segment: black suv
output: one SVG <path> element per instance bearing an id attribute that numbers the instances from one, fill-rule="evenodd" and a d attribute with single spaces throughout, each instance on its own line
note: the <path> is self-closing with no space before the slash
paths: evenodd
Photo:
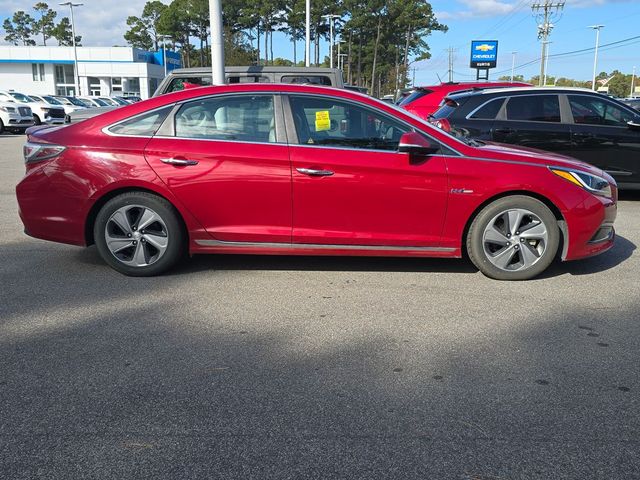
<path id="1" fill-rule="evenodd" d="M 640 189 L 640 112 L 620 102 L 589 90 L 565 88 L 509 88 L 455 94 L 446 98 L 442 106 L 431 118 L 432 122 L 454 134 L 484 140 L 540 149 L 565 154 L 592 164 L 606 171 L 614 177 L 621 188 Z"/>

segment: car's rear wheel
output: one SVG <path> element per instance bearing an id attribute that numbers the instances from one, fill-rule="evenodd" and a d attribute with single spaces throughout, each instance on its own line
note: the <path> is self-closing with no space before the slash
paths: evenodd
<path id="1" fill-rule="evenodd" d="M 488 277 L 500 280 L 526 280 L 534 277 L 546 270 L 553 261 L 559 248 L 560 232 L 554 213 L 542 202 L 529 196 L 515 195 L 496 200 L 480 211 L 473 221 L 467 236 L 467 251 L 471 260 L 478 269 Z"/>
<path id="2" fill-rule="evenodd" d="M 160 274 L 175 265 L 184 253 L 184 233 L 177 213 L 172 205 L 163 198 L 144 192 L 127 192 L 111 199 L 99 211 L 94 226 L 94 239 L 101 257 L 114 269 L 126 275 L 135 276 L 151 276 Z"/>

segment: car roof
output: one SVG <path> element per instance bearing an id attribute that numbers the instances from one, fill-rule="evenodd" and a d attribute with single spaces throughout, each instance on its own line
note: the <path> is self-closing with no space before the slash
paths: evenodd
<path id="1" fill-rule="evenodd" d="M 498 88 L 485 89 L 476 91 L 471 91 L 451 94 L 449 98 L 459 98 L 476 95 L 488 95 L 504 93 L 513 94 L 540 93 L 560 93 L 564 92 L 573 93 L 577 92 L 582 93 L 599 94 L 599 93 L 589 89 L 576 87 L 535 87 L 520 87 Z"/>

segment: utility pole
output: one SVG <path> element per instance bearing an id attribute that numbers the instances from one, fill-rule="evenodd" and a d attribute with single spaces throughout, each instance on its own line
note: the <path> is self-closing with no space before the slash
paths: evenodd
<path id="1" fill-rule="evenodd" d="M 449 67 L 448 72 L 448 80 L 451 84 L 453 81 L 453 70 L 454 56 L 454 52 L 457 50 L 451 47 L 446 50 L 448 53 L 448 63 Z"/>
<path id="2" fill-rule="evenodd" d="M 600 31 L 605 25 L 593 25 L 588 27 L 596 30 L 596 41 L 595 48 L 594 61 L 592 81 L 592 90 L 596 90 L 596 78 L 597 62 L 599 43 L 599 39 Z"/>
<path id="3" fill-rule="evenodd" d="M 412 83 L 412 87 L 415 87 L 415 81 L 416 71 L 416 67 L 413 67 Z"/>
<path id="4" fill-rule="evenodd" d="M 636 66 L 634 66 L 633 69 L 631 84 L 631 88 L 629 97 L 632 98 L 634 97 L 635 83 Z"/>
<path id="5" fill-rule="evenodd" d="M 514 81 L 514 76 L 515 64 L 516 56 L 518 52 L 517 51 L 513 51 L 511 52 L 512 56 L 512 60 L 511 77 L 511 83 L 515 82 Z"/>
<path id="6" fill-rule="evenodd" d="M 544 0 L 544 2 L 534 2 L 531 8 L 538 22 L 538 39 L 542 41 L 541 62 L 540 69 L 539 86 L 543 86 L 543 80 L 545 77 L 545 71 L 548 52 L 547 53 L 548 38 L 552 30 L 555 26 L 553 22 L 557 22 L 560 18 L 561 12 L 565 5 L 565 1 L 554 2 L 553 0 Z"/>
<path id="7" fill-rule="evenodd" d="M 543 81 L 542 86 L 546 86 L 547 80 L 548 65 L 549 55 L 549 44 L 554 43 L 550 41 L 546 41 L 547 45 L 546 50 L 547 54 L 545 59 L 544 72 L 544 77 Z"/>
<path id="8" fill-rule="evenodd" d="M 71 21 L 72 35 L 72 43 L 74 54 L 74 59 L 75 87 L 76 89 L 75 96 L 81 95 L 80 88 L 79 74 L 78 67 L 77 50 L 75 30 L 75 25 L 73 9 L 75 7 L 83 6 L 83 3 L 74 3 L 70 1 L 59 3 L 60 6 L 69 6 L 70 10 Z"/>

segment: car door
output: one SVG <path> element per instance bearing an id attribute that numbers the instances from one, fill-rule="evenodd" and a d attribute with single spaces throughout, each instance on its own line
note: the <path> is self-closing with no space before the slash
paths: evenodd
<path id="1" fill-rule="evenodd" d="M 437 246 L 440 240 L 447 200 L 447 178 L 445 158 L 438 154 L 416 158 L 398 152 L 399 137 L 413 128 L 380 111 L 348 100 L 324 96 L 291 94 L 285 108 L 289 117 L 288 134 L 292 164 L 293 192 L 293 242 L 300 244 L 356 245 L 365 246 Z"/>
<path id="2" fill-rule="evenodd" d="M 550 151 L 558 153 L 567 154 L 571 151 L 571 138 L 569 124 L 562 122 L 562 118 L 558 94 L 540 94 L 514 95 L 508 97 L 505 105 L 493 124 L 492 139 L 497 142 Z"/>
<path id="3" fill-rule="evenodd" d="M 629 125 L 628 121 L 640 122 L 640 115 L 599 95 L 572 94 L 567 97 L 572 116 L 571 130 L 572 136 L 572 156 L 594 165 L 608 172 L 620 183 L 640 183 L 640 129 Z"/>
<path id="4" fill-rule="evenodd" d="M 150 141 L 145 150 L 147 160 L 167 186 L 215 239 L 222 241 L 291 243 L 291 171 L 287 144 L 285 139 L 279 97 L 271 94 L 228 94 L 197 98 L 177 106 L 173 114 Z"/>

